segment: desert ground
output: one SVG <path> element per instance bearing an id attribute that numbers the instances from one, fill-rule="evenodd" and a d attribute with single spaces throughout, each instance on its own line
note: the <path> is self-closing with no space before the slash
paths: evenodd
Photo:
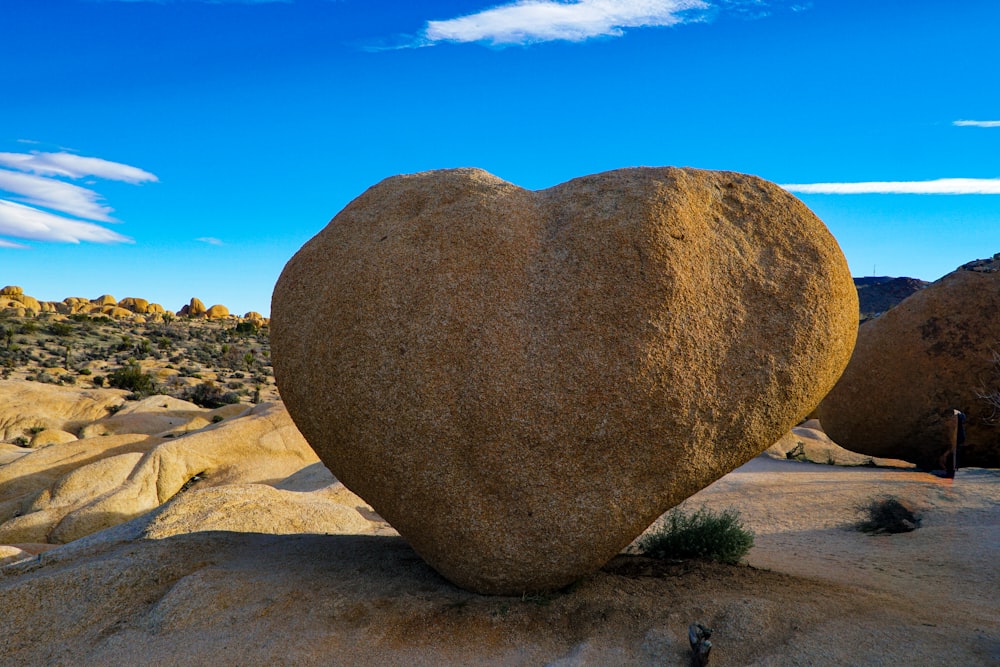
<path id="1" fill-rule="evenodd" d="M 280 404 L 265 404 L 172 438 L 153 438 L 145 460 L 157 455 L 154 478 L 138 486 L 160 486 L 172 475 L 178 484 L 196 468 L 210 465 L 203 478 L 193 476 L 165 501 L 133 518 L 60 545 L 34 543 L 4 546 L 5 565 L 0 568 L 0 613 L 6 630 L 0 646 L 0 664 L 321 665 L 688 665 L 687 627 L 697 621 L 714 629 L 711 665 L 994 665 L 1000 660 L 1000 576 L 994 562 L 1000 546 L 1000 471 L 962 468 L 953 481 L 909 468 L 831 465 L 759 456 L 686 501 L 685 506 L 737 510 L 757 538 L 744 563 L 734 566 L 695 561 L 663 562 L 625 553 L 567 590 L 521 597 L 481 596 L 454 587 L 429 568 L 368 505 L 340 485 L 318 461 L 233 448 L 236 472 L 226 467 L 225 442 L 242 440 L 268 422 L 258 441 L 273 449 L 272 434 L 287 429 Z M 878 494 L 892 494 L 918 511 L 923 523 L 911 533 L 872 536 L 855 530 L 859 506 Z M 68 443 L 33 450 L 6 465 L 20 465 Z M 141 495 L 126 480 L 110 497 Z M 130 473 L 133 481 L 146 479 L 140 463 Z M 94 442 L 127 436 L 95 436 Z M 206 465 L 210 451 L 220 461 Z"/>

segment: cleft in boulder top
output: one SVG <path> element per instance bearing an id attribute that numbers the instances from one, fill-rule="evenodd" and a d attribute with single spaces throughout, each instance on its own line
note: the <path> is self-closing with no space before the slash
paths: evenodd
<path id="1" fill-rule="evenodd" d="M 288 262 L 273 292 L 271 331 L 273 364 L 282 396 L 299 429 L 335 475 L 390 522 L 427 562 L 455 584 L 481 593 L 510 594 L 558 588 L 594 571 L 624 548 L 660 514 L 766 449 L 819 403 L 848 362 L 856 335 L 858 298 L 843 254 L 821 221 L 796 199 L 774 184 L 743 174 L 671 168 L 632 168 L 583 177 L 540 191 L 528 191 L 475 168 L 390 177 L 356 198 Z"/>

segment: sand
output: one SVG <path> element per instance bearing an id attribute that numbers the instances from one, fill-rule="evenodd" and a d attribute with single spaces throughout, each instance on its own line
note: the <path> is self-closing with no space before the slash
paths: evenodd
<path id="1" fill-rule="evenodd" d="M 737 509 L 758 536 L 744 566 L 691 563 L 673 564 L 623 556 L 564 592 L 520 598 L 475 595 L 454 587 L 425 565 L 400 538 L 390 535 L 278 535 L 212 530 L 152 539 L 143 535 L 142 519 L 46 552 L 33 560 L 0 568 L 0 619 L 6 631 L 0 646 L 0 664 L 317 665 L 687 665 L 687 625 L 698 620 L 714 629 L 711 665 L 1000 665 L 1000 604 L 997 557 L 1000 552 L 1000 470 L 962 469 L 953 482 L 911 470 L 836 467 L 760 457 L 728 475 L 684 503 Z M 856 506 L 878 493 L 891 493 L 919 507 L 923 525 L 913 533 L 872 536 L 852 530 Z"/>

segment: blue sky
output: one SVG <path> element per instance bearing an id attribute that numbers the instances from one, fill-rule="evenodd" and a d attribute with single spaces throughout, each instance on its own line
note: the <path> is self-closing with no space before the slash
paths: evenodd
<path id="1" fill-rule="evenodd" d="M 0 39 L 0 284 L 16 284 L 42 300 L 110 294 L 148 298 L 176 311 L 193 296 L 238 311 L 268 311 L 272 287 L 286 260 L 362 190 L 392 174 L 464 166 L 477 166 L 524 187 L 538 190 L 580 175 L 636 165 L 674 165 L 747 172 L 787 186 L 823 219 L 840 243 L 854 274 L 906 276 L 935 280 L 964 262 L 1000 252 L 1000 6 L 996 0 L 579 0 L 575 1 L 219 0 L 1 0 Z"/>

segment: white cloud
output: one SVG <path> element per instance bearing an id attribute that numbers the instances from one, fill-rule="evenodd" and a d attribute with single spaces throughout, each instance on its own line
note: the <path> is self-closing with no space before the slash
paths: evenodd
<path id="1" fill-rule="evenodd" d="M 953 125 L 963 127 L 982 127 L 987 128 L 1000 127 L 1000 120 L 987 120 L 983 121 L 979 120 L 957 120 L 953 121 Z"/>
<path id="2" fill-rule="evenodd" d="M 84 241 L 103 243 L 131 243 L 132 239 L 97 224 L 80 220 L 76 220 L 44 211 L 28 206 L 0 199 L 0 235 L 31 240 L 77 243 Z"/>
<path id="3" fill-rule="evenodd" d="M 117 221 L 110 215 L 113 211 L 98 192 L 63 180 L 93 177 L 136 184 L 159 181 L 154 174 L 129 165 L 65 152 L 51 153 L 33 151 L 29 153 L 0 153 L 0 235 L 22 239 L 77 243 L 84 241 L 103 243 L 131 243 L 132 239 L 98 224 Z M 15 248 L 25 246 L 6 240 L 0 240 L 0 247 Z"/>
<path id="4" fill-rule="evenodd" d="M 134 184 L 159 181 L 156 176 L 139 168 L 98 158 L 80 156 L 68 152 L 48 153 L 34 151 L 30 153 L 14 153 L 0 152 L 0 165 L 26 172 L 47 176 L 62 176 L 72 178 L 80 178 L 88 175 L 111 180 L 122 181 Z"/>
<path id="5" fill-rule="evenodd" d="M 28 246 L 0 239 L 0 248 L 19 249 L 24 249 L 28 248 Z"/>
<path id="6" fill-rule="evenodd" d="M 218 246 L 224 245 L 223 241 L 217 238 L 213 237 L 199 237 L 194 240 L 211 245 Z"/>
<path id="7" fill-rule="evenodd" d="M 698 15 L 685 15 L 693 10 L 708 10 L 710 5 L 703 0 L 575 0 L 570 2 L 551 0 L 517 0 L 517 1 L 458 18 L 428 22 L 423 34 L 425 45 L 440 42 L 488 42 L 495 45 L 524 44 L 555 40 L 579 41 L 600 36 L 621 36 L 625 28 L 669 26 L 700 19 Z"/>
<path id="8" fill-rule="evenodd" d="M 804 194 L 902 194 L 991 195 L 1000 194 L 1000 178 L 988 179 L 962 178 L 945 178 L 926 181 L 893 181 L 797 184 L 784 184 L 780 186 L 788 191 Z"/>
<path id="9" fill-rule="evenodd" d="M 106 205 L 100 204 L 100 195 L 92 190 L 50 178 L 0 169 L 0 189 L 12 194 L 20 201 L 44 208 L 56 210 L 86 219 L 105 222 L 115 221 L 110 215 L 112 209 Z"/>

